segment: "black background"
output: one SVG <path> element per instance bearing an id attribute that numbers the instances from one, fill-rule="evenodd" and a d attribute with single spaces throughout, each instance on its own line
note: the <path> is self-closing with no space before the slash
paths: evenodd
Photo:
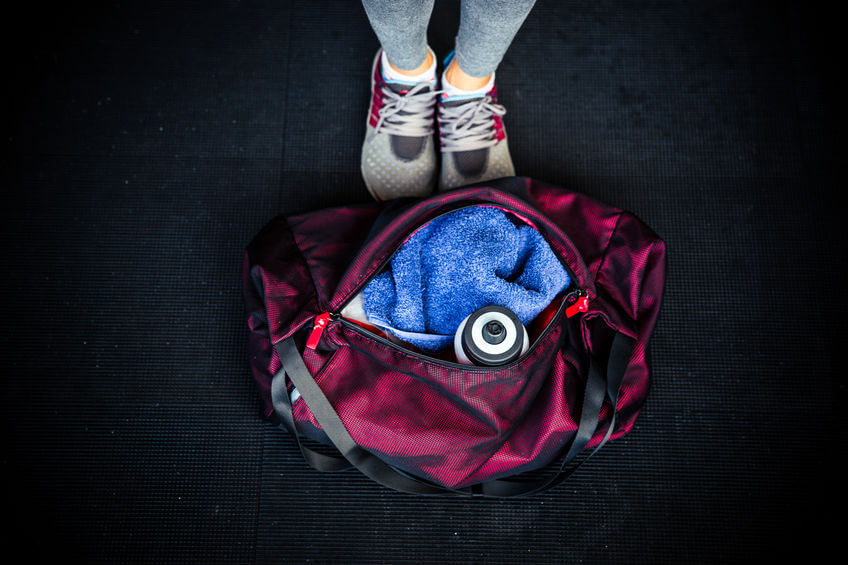
<path id="1" fill-rule="evenodd" d="M 838 456 L 844 455 L 844 374 L 836 369 L 846 344 L 846 237 L 837 195 L 837 140 L 841 130 L 841 22 L 810 2 L 663 1 L 538 2 L 498 69 L 498 87 L 517 173 L 569 187 L 636 213 L 668 243 L 667 297 L 652 341 L 653 391 L 631 435 L 610 444 L 556 490 L 522 501 L 423 499 L 387 491 L 355 473 L 322 476 L 306 466 L 289 437 L 262 421 L 246 358 L 247 330 L 240 291 L 241 252 L 254 233 L 273 215 L 369 201 L 358 168 L 376 40 L 358 1 L 111 2 L 24 7 L 4 18 L 4 123 L 2 175 L 4 477 L 7 553 L 113 562 L 550 563 L 726 563 L 789 555 L 828 556 L 845 495 Z M 431 44 L 441 56 L 453 46 L 459 3 L 439 0 L 430 23 Z"/>

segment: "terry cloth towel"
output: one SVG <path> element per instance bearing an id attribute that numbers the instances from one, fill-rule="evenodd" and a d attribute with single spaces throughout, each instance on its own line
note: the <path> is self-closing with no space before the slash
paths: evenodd
<path id="1" fill-rule="evenodd" d="M 434 220 L 420 229 L 403 244 L 391 260 L 390 268 L 378 275 L 363 290 L 364 309 L 369 321 L 404 341 L 428 352 L 438 352 L 452 346 L 454 334 L 463 320 L 479 308 L 496 305 L 511 309 L 526 326 L 571 283 L 569 275 L 539 231 L 528 225 L 516 226 L 503 210 L 488 206 L 475 206 L 449 213 Z"/>

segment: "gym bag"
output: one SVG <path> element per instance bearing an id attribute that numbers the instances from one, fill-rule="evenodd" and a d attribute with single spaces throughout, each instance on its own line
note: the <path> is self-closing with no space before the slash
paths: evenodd
<path id="1" fill-rule="evenodd" d="M 635 216 L 579 193 L 517 176 L 441 193 L 424 199 L 403 199 L 334 208 L 274 218 L 253 238 L 244 255 L 243 286 L 249 332 L 250 364 L 266 417 L 292 434 L 309 465 L 324 472 L 355 468 L 386 487 L 417 494 L 449 494 L 506 497 L 536 494 L 559 483 L 600 446 L 630 431 L 649 391 L 649 371 L 645 350 L 660 308 L 665 278 L 665 246 L 656 234 Z M 414 236 L 449 214 L 479 208 L 502 211 L 517 228 L 537 231 L 566 271 L 565 288 L 525 327 L 529 344 L 517 358 L 496 366 L 470 365 L 446 353 L 433 353 L 415 347 L 361 316 L 362 291 L 392 268 L 392 260 Z M 335 447 L 331 451 L 313 442 Z"/>

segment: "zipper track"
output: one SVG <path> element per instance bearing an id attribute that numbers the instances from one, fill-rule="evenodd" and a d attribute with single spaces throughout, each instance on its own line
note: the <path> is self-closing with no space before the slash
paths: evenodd
<path id="1" fill-rule="evenodd" d="M 460 369 L 471 372 L 485 372 L 494 369 L 507 369 L 522 362 L 550 332 L 553 327 L 559 322 L 564 312 L 568 307 L 569 297 L 573 295 L 579 295 L 588 291 L 580 287 L 578 279 L 573 269 L 556 252 L 555 255 L 568 274 L 575 288 L 564 296 L 556 312 L 540 334 L 529 347 L 527 352 L 508 364 L 491 367 L 468 365 L 447 361 L 410 350 L 371 332 L 344 318 L 340 313 L 372 280 L 378 276 L 391 261 L 406 241 L 421 229 L 430 223 L 449 214 L 466 209 L 481 206 L 491 206 L 505 211 L 520 219 L 525 216 L 507 206 L 499 204 L 478 203 L 464 206 L 442 213 L 416 226 L 404 240 L 378 266 L 368 277 L 355 287 L 349 294 L 330 314 L 330 323 L 339 323 L 368 339 L 373 340 L 412 357 L 451 369 Z M 537 227 L 522 220 L 525 224 L 539 231 Z"/>
<path id="2" fill-rule="evenodd" d="M 340 313 L 353 299 L 358 294 L 375 278 L 381 273 L 399 251 L 403 244 L 422 228 L 436 220 L 452 213 L 471 208 L 482 206 L 488 206 L 497 208 L 507 211 L 515 217 L 521 219 L 524 215 L 506 206 L 498 204 L 479 203 L 465 206 L 442 213 L 416 226 L 397 248 L 390 253 L 367 278 L 355 287 L 350 293 L 335 309 L 331 310 L 334 314 Z M 572 268 L 559 255 L 555 253 L 555 255 L 568 274 L 573 283 L 577 283 L 577 277 Z M 538 231 L 540 231 L 534 226 L 530 226 Z"/>
<path id="3" fill-rule="evenodd" d="M 567 302 L 564 297 L 554 316 L 524 354 L 508 364 L 493 366 L 487 366 L 469 365 L 447 361 L 410 350 L 365 329 L 339 315 L 330 323 L 340 323 L 344 326 L 367 338 L 392 348 L 402 353 L 421 360 L 452 369 L 460 369 L 472 372 L 486 372 L 496 369 L 507 369 L 520 363 L 535 350 L 536 346 L 545 338 L 560 319 L 563 311 L 567 308 Z"/>

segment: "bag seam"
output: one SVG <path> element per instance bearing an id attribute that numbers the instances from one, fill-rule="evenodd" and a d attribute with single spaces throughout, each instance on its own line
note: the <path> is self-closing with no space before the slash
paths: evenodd
<path id="1" fill-rule="evenodd" d="M 315 303 L 316 309 L 320 310 L 321 306 L 318 302 L 318 293 L 314 275 L 311 267 L 303 251 L 300 246 L 294 231 L 289 223 L 287 218 L 284 219 L 286 226 L 292 238 L 294 245 L 303 264 L 306 268 L 312 287 L 313 302 Z M 292 333 L 296 332 L 301 328 L 295 328 Z"/>
<path id="2" fill-rule="evenodd" d="M 611 242 L 619 228 L 624 211 L 620 211 L 617 215 L 615 225 L 611 231 L 603 247 L 604 251 L 594 276 L 595 282 L 598 282 L 599 275 L 606 263 L 610 248 Z"/>

